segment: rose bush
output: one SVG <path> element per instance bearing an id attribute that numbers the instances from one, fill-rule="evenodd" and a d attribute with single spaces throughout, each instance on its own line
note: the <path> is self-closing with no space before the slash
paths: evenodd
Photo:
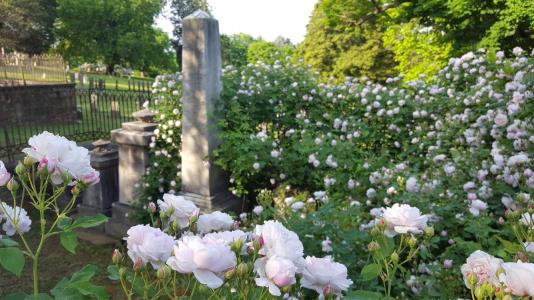
<path id="1" fill-rule="evenodd" d="M 255 206 L 252 214 L 242 214 L 238 217 L 242 227 L 249 228 L 276 218 L 297 235 L 307 255 L 319 257 L 327 254 L 347 267 L 347 276 L 354 282 L 348 294 L 371 297 L 375 292 L 392 296 L 412 298 L 446 298 L 469 297 L 462 278 L 461 265 L 472 252 L 482 249 L 507 261 L 533 261 L 530 245 L 534 240 L 533 203 L 534 175 L 533 157 L 534 71 L 532 53 L 516 48 L 511 54 L 481 50 L 452 59 L 435 77 L 407 82 L 400 76 L 378 84 L 363 78 L 347 78 L 343 84 L 324 83 L 304 65 L 288 60 L 268 65 L 260 62 L 238 69 L 228 66 L 223 71 L 223 90 L 219 107 L 224 116 L 220 123 L 223 143 L 215 152 L 216 164 L 229 172 L 231 191 Z M 176 192 L 179 185 L 179 152 L 167 142 L 168 136 L 181 134 L 173 110 L 180 116 L 179 95 L 177 81 L 171 80 L 173 88 L 168 90 L 166 80 L 162 78 L 155 88 L 157 94 L 176 104 L 156 107 L 162 119 L 154 144 L 153 158 L 141 203 L 160 200 L 165 191 Z M 266 286 L 280 289 L 279 283 L 292 282 L 292 269 L 286 259 L 299 269 L 300 265 L 289 257 L 281 255 L 272 271 L 261 276 Z M 301 249 L 292 238 L 287 237 L 288 249 Z M 265 270 L 266 259 L 258 269 Z"/>

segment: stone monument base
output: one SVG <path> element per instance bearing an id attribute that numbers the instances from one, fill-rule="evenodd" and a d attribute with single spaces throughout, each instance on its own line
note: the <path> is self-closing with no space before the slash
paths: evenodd
<path id="1" fill-rule="evenodd" d="M 207 213 L 215 211 L 231 211 L 239 213 L 247 209 L 243 205 L 243 201 L 238 199 L 231 193 L 226 191 L 217 194 L 213 196 L 205 196 L 192 193 L 182 192 L 178 194 L 184 198 L 193 202 L 199 207 L 202 213 Z"/>
<path id="2" fill-rule="evenodd" d="M 112 217 L 105 224 L 105 232 L 109 235 L 121 239 L 126 236 L 127 230 L 131 227 L 138 224 L 138 223 L 130 219 L 136 211 L 130 206 L 122 203 L 117 202 L 112 205 Z"/>

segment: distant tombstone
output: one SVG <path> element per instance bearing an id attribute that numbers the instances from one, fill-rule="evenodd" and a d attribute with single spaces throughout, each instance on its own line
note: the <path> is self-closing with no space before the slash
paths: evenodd
<path id="1" fill-rule="evenodd" d="M 90 95 L 91 107 L 91 111 L 98 111 L 98 95 L 95 93 L 91 93 Z"/>
<path id="2" fill-rule="evenodd" d="M 111 103 L 111 111 L 112 117 L 116 118 L 120 118 L 120 111 L 119 102 L 115 100 L 112 100 Z"/>

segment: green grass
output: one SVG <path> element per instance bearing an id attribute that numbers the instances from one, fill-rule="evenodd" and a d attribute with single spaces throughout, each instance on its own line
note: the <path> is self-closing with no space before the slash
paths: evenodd
<path id="1" fill-rule="evenodd" d="M 97 84 L 98 79 L 104 80 L 107 89 L 113 89 L 117 88 L 119 89 L 126 90 L 130 88 L 138 90 L 138 84 L 144 84 L 145 88 L 149 90 L 154 80 L 153 78 L 143 77 L 130 77 L 130 79 L 126 77 L 120 77 L 108 75 L 97 74 L 85 73 L 89 78 L 93 78 L 95 80 L 95 84 Z M 76 83 L 79 84 L 79 81 Z M 88 84 L 84 85 L 87 86 Z"/>

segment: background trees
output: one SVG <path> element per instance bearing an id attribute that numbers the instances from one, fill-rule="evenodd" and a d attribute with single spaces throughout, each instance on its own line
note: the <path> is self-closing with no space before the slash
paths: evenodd
<path id="1" fill-rule="evenodd" d="M 4 47 L 7 50 L 13 50 L 23 52 L 30 54 L 38 54 L 47 51 L 54 41 L 53 30 L 53 25 L 56 13 L 55 12 L 56 0 L 2 0 L 0 3 L 0 47 Z"/>
<path id="2" fill-rule="evenodd" d="M 326 77 L 331 76 L 339 78 L 346 76 L 366 76 L 372 79 L 382 80 L 396 73 L 404 73 L 408 79 L 414 79 L 420 73 L 433 74 L 445 64 L 450 57 L 481 48 L 510 50 L 517 45 L 530 50 L 534 45 L 534 2 L 514 0 L 484 1 L 470 0 L 394 0 L 319 0 L 313 12 L 307 28 L 306 39 L 298 46 L 298 53 L 309 63 Z"/>
<path id="3" fill-rule="evenodd" d="M 79 62 L 93 62 L 102 61 L 108 66 L 108 73 L 112 73 L 115 65 L 125 65 L 145 71 L 156 71 L 161 68 L 166 69 L 172 69 L 174 65 L 169 65 L 172 57 L 170 39 L 160 30 L 153 27 L 154 18 L 158 15 L 164 5 L 164 0 L 133 0 L 129 1 L 115 0 L 58 0 L 55 34 L 58 39 L 57 51 L 62 54 L 64 58 L 74 63 Z"/>

